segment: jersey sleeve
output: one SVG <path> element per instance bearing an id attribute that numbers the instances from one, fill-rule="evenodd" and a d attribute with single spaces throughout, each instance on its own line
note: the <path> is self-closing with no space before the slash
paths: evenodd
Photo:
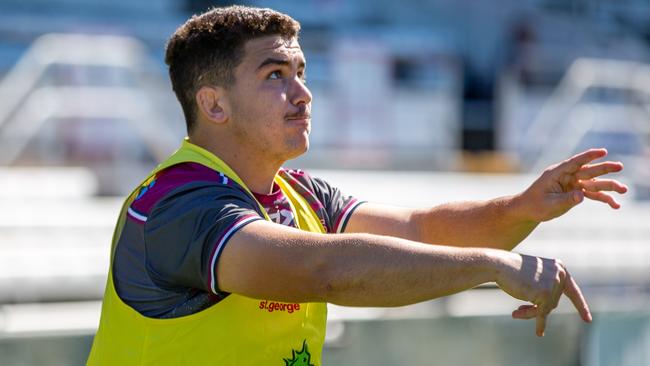
<path id="1" fill-rule="evenodd" d="M 351 215 L 358 206 L 367 201 L 362 201 L 350 195 L 346 195 L 338 188 L 331 185 L 326 181 L 322 179 L 308 176 L 311 181 L 314 193 L 324 207 L 329 220 L 329 229 L 331 233 L 343 233 Z"/>
<path id="2" fill-rule="evenodd" d="M 262 219 L 257 202 L 236 186 L 211 184 L 189 184 L 173 191 L 158 202 L 153 209 L 144 228 L 147 271 L 156 284 L 165 288 L 196 288 L 222 296 L 226 295 L 219 290 L 216 269 L 221 253 L 234 233 L 251 222 Z"/>

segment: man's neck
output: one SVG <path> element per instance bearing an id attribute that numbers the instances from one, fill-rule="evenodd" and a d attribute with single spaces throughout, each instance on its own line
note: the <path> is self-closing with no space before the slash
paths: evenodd
<path id="1" fill-rule="evenodd" d="M 228 142 L 205 140 L 198 137 L 190 137 L 190 142 L 203 148 L 215 155 L 225 162 L 242 180 L 249 190 L 255 193 L 264 194 L 270 194 L 272 191 L 274 179 L 283 162 L 271 162 L 264 159 L 254 152 L 238 149 L 238 146 L 229 146 Z"/>

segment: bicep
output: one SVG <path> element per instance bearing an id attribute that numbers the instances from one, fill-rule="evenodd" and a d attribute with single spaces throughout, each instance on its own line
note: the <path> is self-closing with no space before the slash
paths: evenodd
<path id="1" fill-rule="evenodd" d="M 311 233 L 262 220 L 259 220 L 248 224 L 234 233 L 225 246 L 215 268 L 217 274 L 219 288 L 224 291 L 255 298 L 260 298 L 291 302 L 299 302 L 322 301 L 319 295 L 320 281 L 317 274 L 324 264 L 322 259 L 318 254 L 324 243 L 324 235 Z"/>
<path id="2" fill-rule="evenodd" d="M 412 240 L 417 240 L 417 229 L 413 223 L 412 217 L 415 210 L 408 208 L 367 202 L 359 206 L 352 214 L 345 229 L 345 233 L 366 233 L 397 237 Z"/>

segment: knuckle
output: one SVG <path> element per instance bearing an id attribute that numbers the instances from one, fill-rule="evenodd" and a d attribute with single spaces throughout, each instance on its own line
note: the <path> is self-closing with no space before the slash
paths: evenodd
<path id="1" fill-rule="evenodd" d="M 560 177 L 560 183 L 564 186 L 568 184 L 570 178 L 568 174 L 562 174 Z"/>
<path id="2" fill-rule="evenodd" d="M 553 171 L 561 164 L 554 164 L 547 167 L 546 168 L 542 173 L 543 176 L 547 176 L 553 173 Z"/>

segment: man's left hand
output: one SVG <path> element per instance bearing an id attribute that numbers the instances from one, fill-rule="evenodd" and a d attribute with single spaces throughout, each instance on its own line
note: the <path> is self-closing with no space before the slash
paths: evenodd
<path id="1" fill-rule="evenodd" d="M 606 203 L 616 210 L 620 205 L 609 192 L 617 192 L 621 194 L 627 192 L 627 187 L 615 179 L 604 179 L 596 178 L 608 174 L 623 170 L 623 163 L 609 161 L 589 164 L 593 161 L 607 156 L 607 149 L 591 149 L 574 156 L 560 163 L 548 167 L 538 179 L 525 191 L 519 196 L 528 217 L 537 222 L 547 221 L 562 215 L 581 202 L 586 198 Z"/>

